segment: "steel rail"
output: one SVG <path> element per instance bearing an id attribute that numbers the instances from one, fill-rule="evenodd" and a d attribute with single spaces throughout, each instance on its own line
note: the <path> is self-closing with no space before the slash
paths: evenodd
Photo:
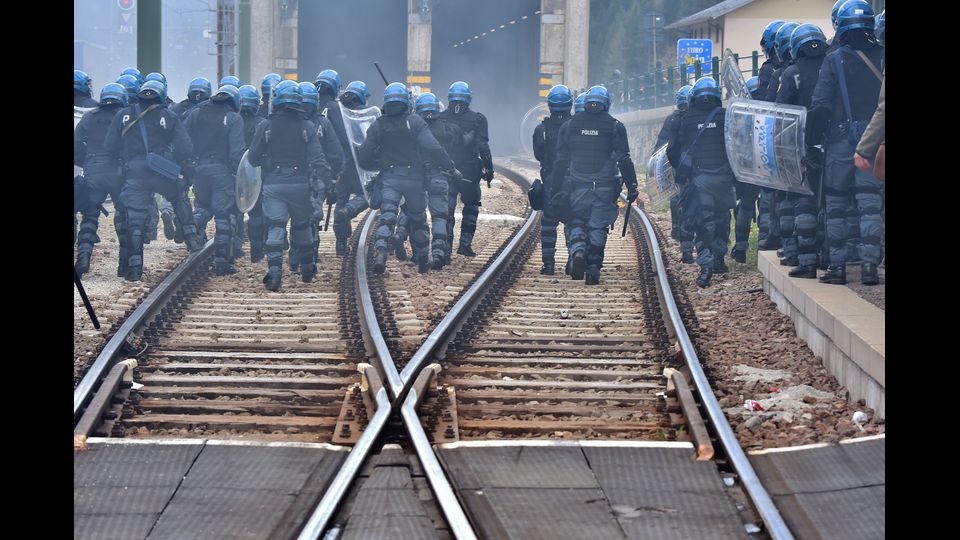
<path id="1" fill-rule="evenodd" d="M 655 263 L 657 284 L 661 292 L 661 300 L 667 309 L 668 316 L 666 323 L 673 329 L 685 360 L 709 417 L 714 426 L 727 455 L 771 536 L 775 540 L 792 540 L 793 536 L 768 493 L 761 483 L 728 423 L 724 414 L 718 403 L 702 368 L 693 344 L 686 330 L 669 284 L 663 258 L 652 223 L 644 212 L 638 207 L 631 205 L 642 223 L 645 238 Z"/>
<path id="2" fill-rule="evenodd" d="M 74 423 L 78 421 L 84 409 L 102 380 L 117 361 L 126 342 L 158 313 L 187 278 L 205 261 L 213 254 L 213 238 L 200 251 L 192 254 L 182 261 L 151 291 L 106 344 L 93 364 L 81 380 L 74 392 Z"/>

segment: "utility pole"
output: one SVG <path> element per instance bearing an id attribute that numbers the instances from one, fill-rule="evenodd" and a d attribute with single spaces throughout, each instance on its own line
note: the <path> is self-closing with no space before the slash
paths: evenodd
<path id="1" fill-rule="evenodd" d="M 161 0 L 141 0 L 136 8 L 137 26 L 136 32 L 137 50 L 137 67 L 142 73 L 161 72 L 161 53 L 162 49 L 161 36 Z"/>

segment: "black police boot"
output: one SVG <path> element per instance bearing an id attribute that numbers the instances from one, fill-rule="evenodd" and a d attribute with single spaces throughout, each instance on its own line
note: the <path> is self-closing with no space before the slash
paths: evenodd
<path id="1" fill-rule="evenodd" d="M 128 266 L 125 271 L 124 278 L 126 281 L 135 282 L 141 281 L 143 272 L 142 270 L 142 266 Z"/>
<path id="2" fill-rule="evenodd" d="M 823 283 L 834 284 L 847 284 L 846 277 L 845 266 L 841 265 L 830 265 L 827 269 L 827 273 L 822 276 L 820 276 L 819 281 Z"/>
<path id="3" fill-rule="evenodd" d="M 176 234 L 176 230 L 174 222 L 174 214 L 168 210 L 160 213 L 163 226 L 164 237 L 168 240 L 175 240 Z"/>
<path id="4" fill-rule="evenodd" d="M 422 274 L 426 273 L 430 270 L 430 265 L 429 258 L 425 252 L 417 257 L 418 265 L 418 272 Z"/>
<path id="5" fill-rule="evenodd" d="M 706 287 L 710 285 L 710 280 L 712 276 L 712 268 L 708 267 L 701 267 L 700 272 L 696 280 L 697 285 L 702 288 Z"/>
<path id="6" fill-rule="evenodd" d="M 776 253 L 778 258 L 781 259 L 784 257 L 784 252 L 782 248 L 779 249 L 778 248 Z"/>
<path id="7" fill-rule="evenodd" d="M 585 255 L 582 250 L 574 253 L 572 260 L 570 275 L 573 280 L 579 280 L 584 279 L 585 261 Z"/>
<path id="8" fill-rule="evenodd" d="M 687 264 L 692 264 L 695 262 L 693 256 L 692 251 L 683 251 L 681 257 L 681 262 Z"/>
<path id="9" fill-rule="evenodd" d="M 476 253 L 472 249 L 471 245 L 465 245 L 461 244 L 457 249 L 457 253 L 469 257 L 475 257 Z"/>
<path id="10" fill-rule="evenodd" d="M 540 270 L 540 274 L 547 275 L 554 275 L 555 271 L 555 261 L 551 260 L 549 261 L 544 261 L 542 266 Z"/>
<path id="11" fill-rule="evenodd" d="M 317 268 L 316 264 L 311 263 L 301 265 L 301 278 L 304 283 L 308 283 L 312 282 L 315 277 L 317 273 Z"/>
<path id="12" fill-rule="evenodd" d="M 262 246 L 251 246 L 250 251 L 251 262 L 258 262 L 264 259 L 264 251 Z"/>
<path id="13" fill-rule="evenodd" d="M 407 260 L 408 255 L 405 249 L 404 242 L 400 237 L 395 234 L 391 238 L 391 242 L 393 246 L 395 251 L 395 255 L 398 261 L 403 261 Z"/>
<path id="14" fill-rule="evenodd" d="M 80 253 L 77 257 L 75 268 L 76 272 L 81 276 L 88 272 L 90 264 L 90 253 Z"/>
<path id="15" fill-rule="evenodd" d="M 725 263 L 724 259 L 721 257 L 714 257 L 713 268 L 713 274 L 725 274 L 729 272 L 729 270 Z"/>
<path id="16" fill-rule="evenodd" d="M 789 257 L 785 257 L 780 259 L 780 265 L 784 266 L 793 267 L 799 266 L 799 261 L 798 256 L 791 256 Z"/>
<path id="17" fill-rule="evenodd" d="M 183 233 L 181 228 L 174 226 L 174 235 L 173 239 L 175 243 L 180 244 L 185 243 L 185 237 Z"/>
<path id="18" fill-rule="evenodd" d="M 336 252 L 336 256 L 341 257 L 346 255 L 347 242 L 346 238 L 337 237 L 335 246 Z"/>
<path id="19" fill-rule="evenodd" d="M 781 240 L 778 238 L 774 238 L 768 237 L 758 243 L 758 250 L 763 251 L 773 250 L 781 248 Z"/>
<path id="20" fill-rule="evenodd" d="M 100 243 L 101 241 L 101 240 L 98 234 L 95 232 L 94 234 L 93 243 L 96 244 Z"/>
<path id="21" fill-rule="evenodd" d="M 571 274 L 572 264 L 572 258 L 567 257 L 569 258 L 568 259 L 565 265 L 565 274 L 569 276 Z"/>
<path id="22" fill-rule="evenodd" d="M 122 264 L 118 264 L 117 273 L 117 277 L 123 278 L 125 276 L 127 267 L 126 265 L 121 263 Z"/>
<path id="23" fill-rule="evenodd" d="M 236 273 L 236 270 L 232 264 L 227 262 L 216 262 L 214 265 L 214 271 L 215 275 L 220 276 L 230 275 Z"/>
<path id="24" fill-rule="evenodd" d="M 300 268 L 299 253 L 291 250 L 289 253 L 289 259 L 288 264 L 290 272 L 296 274 L 300 273 Z"/>
<path id="25" fill-rule="evenodd" d="M 385 270 L 388 255 L 388 251 L 384 248 L 379 248 L 376 253 L 375 260 L 373 266 L 373 270 L 375 274 L 383 274 Z"/>
<path id="26" fill-rule="evenodd" d="M 192 253 L 197 252 L 203 249 L 205 242 L 201 241 L 200 237 L 193 235 L 184 237 L 188 251 Z"/>
<path id="27" fill-rule="evenodd" d="M 746 250 L 741 250 L 733 249 L 730 254 L 733 259 L 737 262 L 742 264 L 746 263 Z"/>
<path id="28" fill-rule="evenodd" d="M 877 265 L 873 263 L 863 262 L 861 266 L 861 284 L 870 286 L 879 284 L 879 278 Z"/>
<path id="29" fill-rule="evenodd" d="M 270 267 L 262 282 L 266 285 L 266 289 L 272 291 L 276 292 L 280 290 L 282 283 L 282 267 Z"/>
<path id="30" fill-rule="evenodd" d="M 796 278 L 802 278 L 815 279 L 817 276 L 817 269 L 816 265 L 799 265 L 789 271 L 788 276 Z"/>
<path id="31" fill-rule="evenodd" d="M 591 266 L 586 270 L 585 277 L 585 285 L 595 285 L 599 284 L 600 280 L 600 271 L 598 268 Z"/>
<path id="32" fill-rule="evenodd" d="M 435 253 L 432 264 L 433 269 L 437 271 L 441 270 L 444 265 L 445 255 L 441 253 Z"/>

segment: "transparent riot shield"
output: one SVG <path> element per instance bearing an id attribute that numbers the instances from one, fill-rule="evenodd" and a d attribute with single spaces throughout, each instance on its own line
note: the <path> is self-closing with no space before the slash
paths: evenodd
<path id="1" fill-rule="evenodd" d="M 729 162 L 737 179 L 742 182 L 769 188 L 807 195 L 813 194 L 805 178 L 803 161 L 805 149 L 804 138 L 806 111 L 804 107 L 754 100 L 735 98 L 728 103 L 725 119 L 725 144 Z"/>
<path id="2" fill-rule="evenodd" d="M 723 56 L 722 68 L 721 69 L 722 82 L 727 91 L 728 100 L 737 97 L 747 99 L 751 99 L 751 95 L 741 72 L 739 66 L 730 49 L 725 49 Z"/>
<path id="3" fill-rule="evenodd" d="M 85 113 L 94 109 L 90 108 L 83 108 L 75 106 L 74 109 L 74 124 L 75 130 L 79 123 Z M 75 177 L 83 175 L 83 168 L 74 165 L 74 173 Z"/>
<path id="4" fill-rule="evenodd" d="M 366 131 L 381 114 L 380 109 L 376 106 L 355 110 L 350 109 L 338 103 L 340 108 L 345 130 L 350 143 L 350 150 L 356 164 L 357 160 L 356 150 L 364 142 Z M 376 172 L 364 170 L 357 164 L 357 170 L 360 180 L 361 187 L 364 192 L 364 196 L 369 202 L 369 196 L 367 192 L 367 185 L 376 174 Z"/>
<path id="5" fill-rule="evenodd" d="M 666 202 L 681 190 L 675 181 L 674 171 L 666 156 L 667 146 L 666 144 L 655 151 L 647 163 L 646 184 L 645 190 L 650 198 L 651 203 L 656 207 Z"/>
<path id="6" fill-rule="evenodd" d="M 520 129 L 520 140 L 525 153 L 532 157 L 534 154 L 532 143 L 532 137 L 537 125 L 545 118 L 550 115 L 549 106 L 545 103 L 540 103 L 529 110 L 524 116 L 521 122 Z"/>
<path id="7" fill-rule="evenodd" d="M 261 168 L 252 166 L 249 161 L 249 150 L 247 150 L 242 157 L 236 175 L 236 203 L 239 210 L 245 213 L 250 211 L 255 205 L 260 195 L 262 184 Z"/>

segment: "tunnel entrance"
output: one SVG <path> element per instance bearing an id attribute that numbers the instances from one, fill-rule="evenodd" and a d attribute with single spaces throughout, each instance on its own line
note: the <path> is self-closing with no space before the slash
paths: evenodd
<path id="1" fill-rule="evenodd" d="M 367 84 L 371 95 L 369 103 L 380 106 L 385 86 L 373 63 L 377 61 L 390 82 L 406 80 L 407 60 L 407 3 L 402 1 L 366 0 L 352 0 L 348 2 L 300 2 L 298 25 L 298 74 L 301 81 L 313 82 L 320 71 L 329 68 L 337 70 L 343 80 L 341 89 L 354 80 L 362 80 Z"/>
<path id="2" fill-rule="evenodd" d="M 473 93 L 471 108 L 484 114 L 488 121 L 491 151 L 495 155 L 509 155 L 521 152 L 519 133 L 520 122 L 527 111 L 543 99 L 539 95 L 540 15 L 535 13 L 540 7 L 540 0 L 439 0 L 432 11 L 431 89 L 445 104 L 448 86 L 458 80 L 467 81 Z"/>

